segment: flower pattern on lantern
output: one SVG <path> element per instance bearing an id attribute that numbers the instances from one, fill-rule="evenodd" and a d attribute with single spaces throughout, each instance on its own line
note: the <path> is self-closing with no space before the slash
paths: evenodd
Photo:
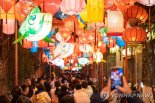
<path id="1" fill-rule="evenodd" d="M 15 19 L 3 19 L 3 32 L 4 34 L 8 34 L 9 35 L 14 34 L 15 30 Z"/>
<path id="2" fill-rule="evenodd" d="M 108 27 L 107 25 L 108 29 L 108 36 L 121 36 L 123 31 L 124 31 L 124 18 L 122 12 L 118 11 L 108 11 L 108 16 L 107 17 L 108 23 Z"/>
<path id="3" fill-rule="evenodd" d="M 83 10 L 81 9 L 83 9 L 85 5 L 85 1 L 83 0 L 62 0 L 61 5 L 60 3 L 60 7 L 61 11 L 68 15 L 75 15 L 81 11 Z"/>

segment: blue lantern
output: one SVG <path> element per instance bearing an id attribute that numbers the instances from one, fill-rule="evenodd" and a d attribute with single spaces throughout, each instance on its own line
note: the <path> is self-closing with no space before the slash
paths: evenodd
<path id="1" fill-rule="evenodd" d="M 125 46 L 125 42 L 122 38 L 122 36 L 117 36 L 116 41 L 117 45 L 121 47 L 124 46 Z"/>

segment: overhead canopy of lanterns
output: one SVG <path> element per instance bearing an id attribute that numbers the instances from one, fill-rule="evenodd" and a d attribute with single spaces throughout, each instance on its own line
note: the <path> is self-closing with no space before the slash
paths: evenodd
<path id="1" fill-rule="evenodd" d="M 43 48 L 43 52 L 42 59 L 43 62 L 51 62 L 56 65 L 60 65 L 56 63 L 61 60 L 62 64 L 61 67 L 68 63 L 70 63 L 75 66 L 78 63 L 84 65 L 89 63 L 93 61 L 101 62 L 103 58 L 103 54 L 107 52 L 106 48 L 112 48 L 116 46 L 122 47 L 126 45 L 126 43 L 140 43 L 146 41 L 146 33 L 144 29 L 134 23 L 143 23 L 147 20 L 148 16 L 147 12 L 144 8 L 134 5 L 135 2 L 138 2 L 142 4 L 147 6 L 151 6 L 155 4 L 154 0 L 98 0 L 94 2 L 94 0 L 20 0 L 16 3 L 15 0 L 2 0 L 0 3 L 0 17 L 3 21 L 3 33 L 9 35 L 14 34 L 15 30 L 15 20 L 17 20 L 19 25 L 18 34 L 18 39 L 14 41 L 14 44 L 20 42 L 24 48 L 29 49 L 33 52 L 37 52 L 38 48 Z M 74 59 L 74 62 L 71 63 L 68 59 Z"/>

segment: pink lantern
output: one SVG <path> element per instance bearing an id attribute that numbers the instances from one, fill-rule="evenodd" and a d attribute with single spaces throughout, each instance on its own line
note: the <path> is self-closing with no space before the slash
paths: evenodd
<path id="1" fill-rule="evenodd" d="M 118 11 L 108 11 L 107 21 L 109 22 L 107 22 L 108 24 L 107 28 L 108 26 L 108 36 L 121 36 L 123 31 L 124 31 L 124 18 L 122 12 Z"/>
<path id="2" fill-rule="evenodd" d="M 138 2 L 142 4 L 147 6 L 151 6 L 155 5 L 155 0 L 137 0 Z"/>
<path id="3" fill-rule="evenodd" d="M 82 12 L 82 8 L 83 9 L 85 5 L 85 1 L 83 0 L 62 0 L 60 7 L 61 11 L 68 15 L 74 15 L 80 12 L 81 10 Z"/>
<path id="4" fill-rule="evenodd" d="M 3 33 L 9 35 L 14 34 L 15 30 L 15 19 L 3 19 Z"/>

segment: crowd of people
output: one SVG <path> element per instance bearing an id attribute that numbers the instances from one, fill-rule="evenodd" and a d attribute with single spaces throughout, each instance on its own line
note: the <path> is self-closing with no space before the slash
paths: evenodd
<path id="1" fill-rule="evenodd" d="M 140 97 L 134 94 L 136 90 L 136 87 L 132 90 L 129 86 L 124 76 L 123 79 L 123 87 L 118 87 L 118 89 L 113 91 L 111 91 L 111 83 L 110 78 L 107 82 L 107 85 L 99 92 L 97 89 L 95 84 L 92 79 L 88 77 L 86 78 L 82 78 L 82 76 L 78 75 L 72 76 L 74 75 L 62 75 L 61 77 L 49 78 L 48 78 L 44 76 L 40 77 L 41 78 L 30 80 L 28 77 L 24 82 L 24 83 L 19 86 L 14 87 L 9 96 L 4 95 L 0 95 L 0 103 L 114 103 L 117 101 L 114 102 L 114 98 L 118 99 L 118 97 L 120 97 L 120 103 L 144 103 Z M 117 93 L 118 94 L 126 94 L 122 96 L 117 95 L 113 95 Z"/>

